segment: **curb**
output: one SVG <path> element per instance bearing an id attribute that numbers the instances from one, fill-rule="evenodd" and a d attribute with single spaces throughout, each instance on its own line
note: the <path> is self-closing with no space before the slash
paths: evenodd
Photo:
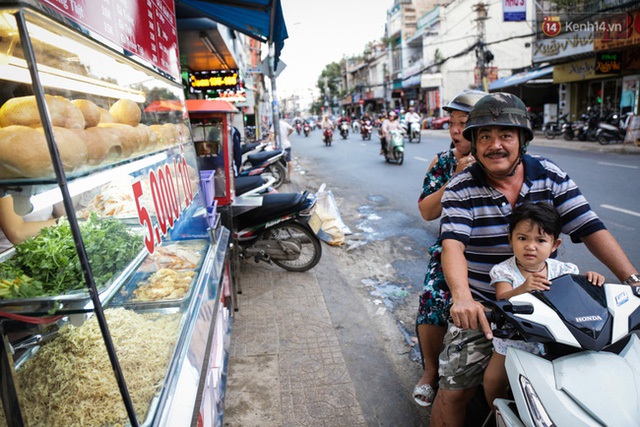
<path id="1" fill-rule="evenodd" d="M 622 154 L 633 154 L 640 155 L 640 147 L 630 143 L 622 144 L 620 143 L 616 144 L 602 145 L 596 142 L 570 141 L 564 139 L 561 137 L 554 139 L 548 139 L 541 135 L 536 134 L 531 142 L 531 144 L 535 146 L 556 147 L 576 150 L 602 152 Z"/>

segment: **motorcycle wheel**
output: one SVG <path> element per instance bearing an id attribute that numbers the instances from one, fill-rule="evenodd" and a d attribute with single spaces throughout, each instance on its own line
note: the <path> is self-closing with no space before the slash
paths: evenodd
<path id="1" fill-rule="evenodd" d="M 402 151 L 395 151 L 394 156 L 398 165 L 402 165 L 404 160 L 404 152 Z"/>
<path id="2" fill-rule="evenodd" d="M 277 189 L 284 183 L 286 176 L 286 168 L 279 161 L 270 165 L 266 168 L 265 172 L 271 174 L 275 178 L 275 182 L 273 184 L 273 188 Z"/>
<path id="3" fill-rule="evenodd" d="M 600 134 L 601 135 L 597 135 L 597 142 L 601 145 L 607 145 L 611 143 L 612 142 L 608 139 L 606 135 Z"/>
<path id="4" fill-rule="evenodd" d="M 551 130 L 552 129 L 547 128 L 544 130 L 544 134 L 547 139 L 555 139 L 557 135 Z"/>
<path id="5" fill-rule="evenodd" d="M 320 261 L 322 250 L 320 242 L 316 235 L 307 227 L 295 222 L 290 222 L 277 225 L 266 232 L 262 237 L 263 240 L 275 240 L 287 253 L 287 255 L 292 255 L 291 242 L 296 248 L 292 251 L 298 254 L 298 257 L 294 259 L 281 259 L 271 258 L 274 264 L 288 271 L 297 272 L 304 272 L 314 267 Z M 288 245 L 281 245 L 286 242 Z"/>
<path id="6" fill-rule="evenodd" d="M 574 140 L 573 139 L 573 134 L 568 132 L 564 132 L 563 135 L 564 139 L 568 141 Z"/>
<path id="7" fill-rule="evenodd" d="M 419 143 L 421 142 L 421 133 L 419 132 L 417 132 L 417 137 L 416 135 L 417 143 Z"/>

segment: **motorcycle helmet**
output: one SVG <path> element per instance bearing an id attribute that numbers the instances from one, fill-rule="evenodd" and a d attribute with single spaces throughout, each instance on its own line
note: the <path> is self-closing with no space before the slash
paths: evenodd
<path id="1" fill-rule="evenodd" d="M 530 142 L 533 138 L 533 132 L 530 127 L 530 121 L 526 106 L 520 98 L 513 94 L 500 92 L 484 96 L 475 105 L 469 114 L 463 136 L 471 142 L 472 153 L 475 153 L 475 135 L 478 128 L 486 126 L 491 126 L 514 127 L 519 129 L 520 156 L 524 155 Z"/>
<path id="2" fill-rule="evenodd" d="M 477 102 L 482 98 L 488 94 L 484 91 L 474 90 L 466 90 L 456 95 L 446 106 L 442 107 L 444 110 L 450 113 L 453 111 L 461 111 L 469 113 Z"/>
<path id="3" fill-rule="evenodd" d="M 397 117 L 397 116 L 396 112 L 392 110 L 388 113 L 388 117 L 390 120 L 393 116 L 393 118 Z"/>

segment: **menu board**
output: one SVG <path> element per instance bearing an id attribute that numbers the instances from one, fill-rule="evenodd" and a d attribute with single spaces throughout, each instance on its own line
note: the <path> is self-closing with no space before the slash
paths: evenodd
<path id="1" fill-rule="evenodd" d="M 173 0 L 39 0 L 75 22 L 89 29 L 124 49 L 149 62 L 179 80 L 180 74 L 176 25 L 174 4 Z"/>

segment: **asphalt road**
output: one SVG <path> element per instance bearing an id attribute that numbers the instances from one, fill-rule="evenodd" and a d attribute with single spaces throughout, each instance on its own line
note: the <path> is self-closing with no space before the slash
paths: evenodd
<path id="1" fill-rule="evenodd" d="M 307 137 L 295 134 L 291 137 L 294 156 L 300 156 L 312 161 L 315 173 L 323 176 L 330 188 L 339 188 L 344 198 L 367 207 L 372 200 L 383 201 L 384 209 L 394 212 L 379 233 L 390 235 L 405 233 L 428 245 L 436 239 L 438 220 L 427 223 L 421 219 L 416 204 L 426 169 L 436 153 L 445 150 L 449 144 L 448 131 L 423 131 L 422 143 L 407 143 L 405 149 L 405 160 L 403 165 L 387 164 L 379 153 L 379 139 L 375 132 L 371 141 L 363 141 L 360 136 L 351 134 L 345 141 L 338 134 L 329 148 L 321 140 L 321 133 L 317 129 Z M 529 153 L 543 156 L 552 160 L 568 173 L 580 187 L 592 206 L 624 249 L 634 264 L 640 267 L 640 220 L 640 157 L 634 155 L 567 148 L 568 144 L 560 140 L 535 142 L 529 147 Z M 561 259 L 574 262 L 584 271 L 589 270 L 601 271 L 610 281 L 615 277 L 605 268 L 580 244 L 573 244 L 565 237 L 560 253 Z M 594 150 L 600 148 L 596 143 L 592 143 Z"/>

